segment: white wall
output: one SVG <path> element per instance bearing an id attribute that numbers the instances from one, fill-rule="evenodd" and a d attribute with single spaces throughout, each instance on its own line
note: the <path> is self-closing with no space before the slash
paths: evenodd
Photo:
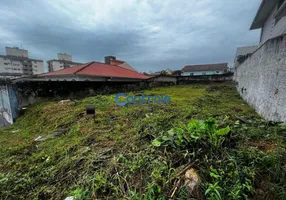
<path id="1" fill-rule="evenodd" d="M 33 74 L 40 74 L 45 72 L 44 69 L 44 63 L 42 60 L 41 62 L 37 61 L 32 61 Z"/>
<path id="2" fill-rule="evenodd" d="M 49 62 L 48 61 L 48 65 L 49 71 L 55 71 L 59 70 L 64 69 L 64 62 L 62 61 L 53 60 Z M 79 64 L 74 63 L 74 64 L 72 63 L 70 64 L 66 64 L 69 65 L 71 67 L 79 65 Z"/>
<path id="3" fill-rule="evenodd" d="M 277 23 L 274 17 L 275 13 L 276 13 L 277 9 L 278 6 L 276 5 L 268 17 L 262 29 L 261 43 L 263 43 L 267 41 L 269 39 L 278 36 L 282 34 L 286 31 L 286 17 L 281 18 Z"/>
<path id="4" fill-rule="evenodd" d="M 263 44 L 255 53 L 244 62 L 236 68 L 234 76 L 235 81 L 237 81 L 237 88 L 241 95 L 250 105 L 254 106 L 257 112 L 267 120 L 282 122 L 286 122 L 286 56 L 286 35 L 272 39 Z"/>
<path id="5" fill-rule="evenodd" d="M 222 70 L 217 70 L 215 71 L 199 71 L 187 72 L 183 72 L 183 76 L 190 76 L 193 72 L 193 76 L 204 75 L 208 75 L 221 74 L 226 73 Z"/>

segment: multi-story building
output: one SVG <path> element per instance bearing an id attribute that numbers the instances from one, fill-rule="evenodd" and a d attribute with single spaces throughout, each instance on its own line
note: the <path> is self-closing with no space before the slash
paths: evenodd
<path id="1" fill-rule="evenodd" d="M 58 58 L 59 59 L 55 59 L 47 61 L 48 65 L 48 68 L 50 72 L 55 71 L 62 69 L 71 67 L 76 66 L 81 64 L 83 63 L 73 62 L 72 60 L 72 56 L 70 55 L 65 54 L 67 53 L 61 54 L 63 53 L 59 53 L 57 54 Z"/>
<path id="2" fill-rule="evenodd" d="M 24 49 L 21 49 L 17 47 L 6 47 L 6 55 L 0 55 L 0 77 L 10 77 L 12 78 L 16 77 L 20 77 L 24 75 L 31 75 L 44 73 L 44 64 L 43 60 L 32 59 L 28 57 L 28 51 Z"/>

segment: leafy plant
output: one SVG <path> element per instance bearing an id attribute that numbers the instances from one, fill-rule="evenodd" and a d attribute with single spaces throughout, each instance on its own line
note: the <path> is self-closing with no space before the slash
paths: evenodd
<path id="1" fill-rule="evenodd" d="M 152 141 L 152 145 L 156 147 L 165 146 L 171 146 L 175 148 L 184 148 L 191 144 L 191 143 L 195 143 L 199 142 L 203 140 L 207 140 L 211 145 L 214 149 L 218 149 L 221 146 L 225 139 L 224 137 L 230 132 L 229 126 L 222 128 L 218 129 L 218 125 L 216 119 L 210 119 L 205 121 L 191 120 L 187 125 L 183 125 L 180 127 L 171 129 L 166 134 L 162 134 L 157 138 Z"/>
<path id="2" fill-rule="evenodd" d="M 224 128 L 218 129 L 218 125 L 216 121 L 214 119 L 210 119 L 205 121 L 206 129 L 206 130 L 209 135 L 208 134 L 208 139 L 210 143 L 214 149 L 218 149 L 221 146 L 225 139 L 223 136 L 226 136 L 230 131 L 230 130 L 229 126 L 228 126 Z"/>

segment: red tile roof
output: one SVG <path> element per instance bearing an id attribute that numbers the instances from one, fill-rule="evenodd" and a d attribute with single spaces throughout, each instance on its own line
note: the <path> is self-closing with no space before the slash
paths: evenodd
<path id="1" fill-rule="evenodd" d="M 186 72 L 193 71 L 200 71 L 217 70 L 226 70 L 228 66 L 228 63 L 219 63 L 217 64 L 211 64 L 195 65 L 188 65 L 183 68 L 182 71 Z"/>
<path id="2" fill-rule="evenodd" d="M 80 75 L 97 76 L 102 77 L 116 77 L 122 78 L 143 79 L 147 79 L 151 77 L 139 73 L 135 71 L 126 69 L 122 67 L 116 65 L 112 65 L 96 62 L 91 62 L 84 64 L 80 65 L 55 71 L 42 74 L 39 76 L 44 76 L 65 75 L 69 75 L 73 74 Z"/>

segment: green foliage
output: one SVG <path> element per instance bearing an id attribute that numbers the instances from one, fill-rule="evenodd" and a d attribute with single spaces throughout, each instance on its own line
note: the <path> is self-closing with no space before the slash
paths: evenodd
<path id="1" fill-rule="evenodd" d="M 80 188 L 77 189 L 72 192 L 72 196 L 77 200 L 83 200 L 87 197 L 88 193 L 88 191 Z"/>
<path id="2" fill-rule="evenodd" d="M 174 192 L 173 199 L 190 199 L 190 195 L 184 184 L 184 167 L 195 167 L 201 179 L 200 190 L 202 196 L 193 196 L 197 199 L 285 199 L 286 193 L 285 157 L 286 153 L 285 127 L 271 124 L 260 118 L 240 97 L 232 83 L 217 83 L 215 84 L 194 84 L 185 86 L 159 87 L 144 91 L 138 91 L 131 94 L 143 93 L 150 96 L 165 94 L 171 96 L 171 104 L 130 105 L 123 107 L 119 107 L 114 103 L 115 95 L 98 95 L 63 104 L 56 102 L 45 102 L 30 106 L 22 116 L 10 127 L 0 129 L 0 199 L 63 199 L 68 196 L 73 196 L 80 199 L 169 199 L 172 192 Z M 97 114 L 95 122 L 91 116 L 85 115 L 85 105 L 95 105 Z M 65 133 L 54 138 L 50 136 L 59 129 L 66 129 Z M 33 141 L 39 136 L 51 138 L 43 142 Z M 256 192 L 265 184 L 263 197 Z"/>
<path id="3" fill-rule="evenodd" d="M 174 128 L 168 131 L 167 134 L 162 134 L 157 138 L 152 141 L 152 145 L 156 147 L 160 147 L 161 145 L 166 146 L 171 146 L 174 148 L 185 148 L 189 146 L 193 143 L 196 143 L 202 141 L 207 140 L 210 144 L 216 151 L 221 146 L 224 141 L 225 137 L 230 131 L 229 126 L 219 129 L 216 120 L 212 119 L 204 121 L 192 120 L 186 125 L 184 125 L 178 128 Z"/>

